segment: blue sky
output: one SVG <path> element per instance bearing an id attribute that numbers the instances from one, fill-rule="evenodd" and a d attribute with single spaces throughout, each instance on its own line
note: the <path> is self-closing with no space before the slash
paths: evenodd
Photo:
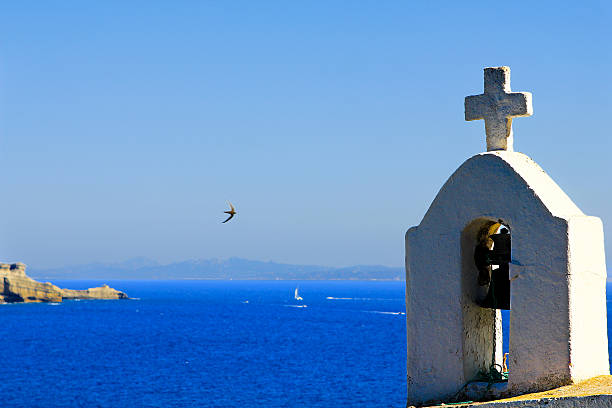
<path id="1" fill-rule="evenodd" d="M 370 264 L 403 265 L 405 232 L 410 226 L 418 224 L 442 184 L 463 161 L 484 149 L 484 123 L 463 121 L 463 97 L 482 92 L 482 67 L 508 65 L 512 68 L 512 89 L 533 92 L 534 117 L 514 120 L 515 148 L 536 160 L 587 214 L 602 217 L 606 229 L 608 258 L 612 260 L 612 165 L 609 161 L 612 78 L 611 7 L 602 2 L 528 2 L 496 3 L 376 1 L 277 2 L 27 1 L 0 4 L 0 151 L 4 160 L 0 177 L 4 196 L 0 209 L 0 259 L 44 267 L 145 256 L 165 263 L 185 259 L 235 256 L 283 262 L 334 265 Z M 232 222 L 221 225 L 229 199 L 240 212 Z"/>

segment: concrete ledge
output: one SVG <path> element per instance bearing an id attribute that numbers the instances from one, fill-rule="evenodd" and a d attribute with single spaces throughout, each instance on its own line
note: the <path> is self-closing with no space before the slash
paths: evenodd
<path id="1" fill-rule="evenodd" d="M 537 408 L 541 407 L 552 408 L 608 408 L 612 407 L 612 375 L 604 375 L 591 378 L 587 380 L 574 384 L 542 392 L 527 394 L 505 399 L 494 401 L 484 402 L 444 404 L 436 405 L 436 407 L 471 408 Z"/>
<path id="2" fill-rule="evenodd" d="M 541 407 L 552 408 L 608 408 L 612 407 L 612 395 L 595 395 L 591 396 L 564 397 L 554 398 L 544 398 L 536 400 L 502 401 L 477 404 L 477 408 L 537 408 Z M 463 407 L 474 406 L 476 404 L 470 404 Z"/>

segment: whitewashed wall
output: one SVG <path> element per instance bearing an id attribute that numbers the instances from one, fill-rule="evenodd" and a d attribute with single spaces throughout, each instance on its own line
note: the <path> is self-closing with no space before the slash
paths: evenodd
<path id="1" fill-rule="evenodd" d="M 476 155 L 465 162 L 444 185 L 419 226 L 411 228 L 406 235 L 406 286 L 408 355 L 408 398 L 410 404 L 450 398 L 481 369 L 488 369 L 496 340 L 495 311 L 481 308 L 474 302 L 480 290 L 477 285 L 472 250 L 467 242 L 481 223 L 500 220 L 511 229 L 513 262 L 510 271 L 512 282 L 510 336 L 510 367 L 509 390 L 512 394 L 547 389 L 599 374 L 608 374 L 605 296 L 605 265 L 601 222 L 596 217 L 587 217 L 534 161 L 519 152 L 496 151 Z"/>

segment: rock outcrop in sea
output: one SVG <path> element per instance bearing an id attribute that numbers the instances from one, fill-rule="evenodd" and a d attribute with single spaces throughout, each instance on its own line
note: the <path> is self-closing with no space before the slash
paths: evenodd
<path id="1" fill-rule="evenodd" d="M 25 272 L 26 265 L 22 263 L 8 264 L 4 263 L 0 263 L 0 303 L 35 302 L 60 302 L 64 299 L 128 299 L 127 294 L 104 285 L 100 287 L 83 290 L 62 289 L 48 282 L 42 283 L 28 277 Z"/>

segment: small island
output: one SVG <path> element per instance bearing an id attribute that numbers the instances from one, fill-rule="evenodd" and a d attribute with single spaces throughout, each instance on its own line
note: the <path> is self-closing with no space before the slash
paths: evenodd
<path id="1" fill-rule="evenodd" d="M 9 264 L 5 263 L 0 263 L 0 303 L 21 303 L 44 302 L 61 302 L 65 299 L 128 299 L 127 295 L 106 285 L 99 287 L 82 290 L 63 289 L 48 282 L 42 283 L 34 280 L 25 274 L 26 265 L 22 263 Z"/>

